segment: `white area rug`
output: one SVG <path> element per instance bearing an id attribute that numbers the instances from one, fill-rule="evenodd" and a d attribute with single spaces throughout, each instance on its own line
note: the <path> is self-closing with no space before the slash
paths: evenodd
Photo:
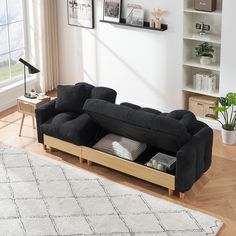
<path id="1" fill-rule="evenodd" d="M 185 208 L 146 194 L 142 193 L 100 177 L 84 170 L 72 167 L 63 163 L 22 150 L 13 148 L 7 148 L 0 145 L 0 236 L 19 236 L 23 235 L 48 236 L 58 235 L 71 236 L 83 235 L 118 236 L 138 235 L 139 236 L 178 236 L 182 235 L 191 236 L 216 235 L 223 223 L 219 220 L 205 214 Z"/>

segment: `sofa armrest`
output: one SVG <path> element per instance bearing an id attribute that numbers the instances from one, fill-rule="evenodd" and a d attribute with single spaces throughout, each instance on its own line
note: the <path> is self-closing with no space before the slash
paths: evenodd
<path id="1" fill-rule="evenodd" d="M 55 109 L 56 99 L 55 99 L 53 100 L 52 100 L 47 103 L 46 103 L 37 109 L 35 110 L 37 126 L 38 142 L 40 143 L 44 143 L 43 136 L 43 132 L 42 134 L 40 126 L 54 116 L 55 116 Z"/>
<path id="2" fill-rule="evenodd" d="M 202 175 L 202 174 L 208 170 L 211 164 L 212 156 L 213 134 L 212 129 L 208 127 L 204 127 L 191 138 L 189 142 L 184 145 L 177 153 L 176 174 L 176 190 L 179 192 L 185 192 L 189 190 L 192 186 Z"/>

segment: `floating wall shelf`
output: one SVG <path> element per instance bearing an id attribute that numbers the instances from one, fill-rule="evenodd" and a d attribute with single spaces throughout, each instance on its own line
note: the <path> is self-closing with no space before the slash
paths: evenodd
<path id="1" fill-rule="evenodd" d="M 123 18 L 119 21 L 121 22 L 113 22 L 104 20 L 100 20 L 100 22 L 105 23 L 107 23 L 117 25 L 128 27 L 132 27 L 142 29 L 144 29 L 156 31 L 164 31 L 168 29 L 168 25 L 167 24 L 163 24 L 161 25 L 161 29 L 151 28 L 150 29 L 150 25 L 149 27 L 150 23 L 145 21 L 144 24 L 144 26 L 140 26 L 128 24 L 126 24 L 126 20 Z"/>

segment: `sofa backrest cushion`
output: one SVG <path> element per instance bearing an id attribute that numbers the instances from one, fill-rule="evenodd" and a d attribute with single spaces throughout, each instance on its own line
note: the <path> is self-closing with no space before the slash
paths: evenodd
<path id="1" fill-rule="evenodd" d="M 56 113 L 69 112 L 74 112 L 80 114 L 82 113 L 82 108 L 86 99 L 90 97 L 91 91 L 93 87 L 92 85 L 84 84 L 86 83 L 82 83 L 79 85 L 58 85 L 57 88 L 57 96 L 58 96 L 56 101 L 55 108 Z"/>
<path id="2" fill-rule="evenodd" d="M 115 103 L 117 94 L 115 90 L 105 87 L 95 87 L 92 89 L 91 98 L 94 99 L 99 99 L 107 101 L 113 103 Z"/>
<path id="3" fill-rule="evenodd" d="M 99 99 L 107 101 L 114 103 L 116 99 L 117 94 L 115 90 L 109 88 L 103 87 L 94 87 L 94 86 L 87 83 L 81 82 L 82 83 L 78 83 L 75 85 L 58 85 L 57 88 L 57 93 L 58 97 L 56 101 L 55 108 L 55 112 L 57 113 L 68 112 L 74 112 L 80 115 L 83 111 L 82 110 L 84 103 L 88 98 L 92 98 Z"/>
<path id="4" fill-rule="evenodd" d="M 93 99 L 88 99 L 85 104 L 83 108 L 90 116 L 104 128 L 108 131 L 125 137 L 145 143 L 153 146 L 159 148 L 172 152 L 177 152 L 191 137 L 184 123 L 179 119 L 166 115 L 159 115 L 152 112 L 143 111 L 139 109 L 134 109 L 127 106 L 116 105 L 111 103 L 99 100 Z M 185 114 L 189 113 L 185 110 Z M 183 113 L 181 117 L 184 117 Z"/>
<path id="5" fill-rule="evenodd" d="M 136 110 L 139 110 L 151 113 L 158 115 L 162 114 L 161 113 L 160 111 L 150 108 L 145 107 L 143 108 L 135 104 L 124 102 L 119 105 L 124 106 L 126 106 Z"/>

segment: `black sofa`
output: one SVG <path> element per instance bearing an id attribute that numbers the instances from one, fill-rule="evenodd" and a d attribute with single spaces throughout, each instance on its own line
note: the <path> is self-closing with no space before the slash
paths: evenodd
<path id="1" fill-rule="evenodd" d="M 90 117 L 106 130 L 111 133 L 115 133 L 125 137 L 145 143 L 152 147 L 156 148 L 160 151 L 177 157 L 177 163 L 175 176 L 176 178 L 176 190 L 180 192 L 185 192 L 191 188 L 194 182 L 198 180 L 203 173 L 207 171 L 211 164 L 212 151 L 213 133 L 212 129 L 208 127 L 205 123 L 198 121 L 193 113 L 185 110 L 178 110 L 168 113 L 162 113 L 156 110 L 148 108 L 142 108 L 136 105 L 128 103 L 124 103 L 120 105 L 116 105 L 108 102 L 95 99 L 90 99 L 85 102 L 84 109 Z"/>
<path id="2" fill-rule="evenodd" d="M 75 85 L 75 93 L 79 91 L 78 87 L 81 87 L 79 92 L 86 91 L 86 94 L 76 107 L 77 111 L 72 107 L 62 107 L 66 105 L 62 102 L 54 100 L 44 105 L 36 110 L 36 116 L 38 131 L 38 141 L 44 144 L 43 135 L 45 135 L 59 139 L 78 146 L 92 147 L 95 143 L 108 133 L 113 133 L 148 144 L 148 150 L 138 158 L 135 162 L 142 165 L 155 153 L 160 151 L 177 157 L 176 172 L 172 174 L 175 176 L 175 190 L 182 193 L 188 191 L 192 186 L 209 168 L 211 164 L 212 153 L 213 131 L 204 123 L 197 120 L 193 113 L 185 110 L 179 110 L 168 113 L 164 113 L 150 108 L 142 108 L 136 105 L 128 103 L 123 103 L 119 105 L 114 104 L 116 96 L 116 92 L 108 88 L 96 88 L 90 85 L 83 83 Z M 69 95 L 63 91 L 68 87 L 62 87 L 58 86 L 58 100 L 63 99 L 62 92 L 65 96 Z"/>

